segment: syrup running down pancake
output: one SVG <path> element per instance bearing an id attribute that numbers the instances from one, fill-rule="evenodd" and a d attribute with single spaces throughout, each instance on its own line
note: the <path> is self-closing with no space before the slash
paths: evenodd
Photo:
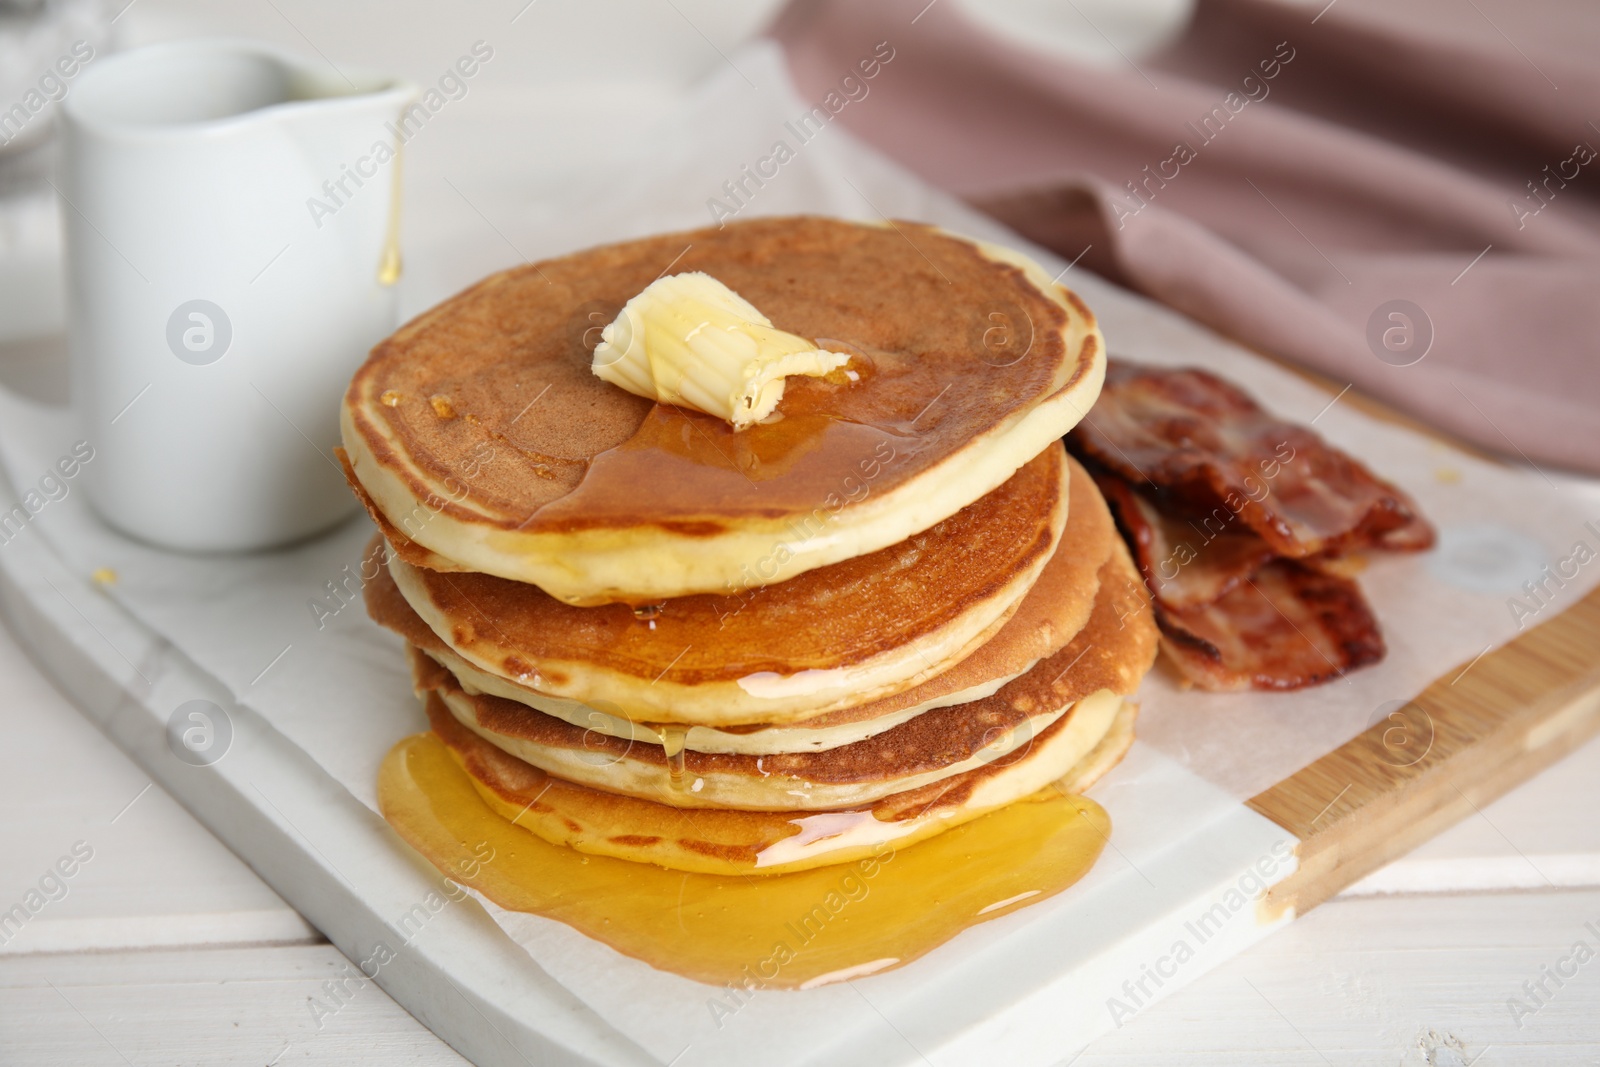
<path id="1" fill-rule="evenodd" d="M 1104 370 L 1103 343 L 1088 309 L 1023 256 L 917 225 L 875 226 L 804 217 L 754 220 L 594 249 L 496 274 L 413 321 L 377 347 L 353 380 L 342 407 L 343 440 L 351 469 L 378 514 L 447 566 L 533 583 L 569 604 L 650 603 L 696 593 L 738 593 L 893 545 L 945 519 L 995 488 L 1078 421 L 1096 398 Z M 791 381 L 775 420 L 737 433 L 719 418 L 647 401 L 597 379 L 588 368 L 592 345 L 623 303 L 667 270 L 707 272 L 763 311 L 776 326 L 852 356 L 843 372 Z"/>
<path id="2" fill-rule="evenodd" d="M 673 598 L 641 620 L 626 604 L 574 608 L 532 586 L 482 574 L 436 572 L 390 557 L 388 568 L 406 601 L 452 651 L 482 671 L 639 720 L 697 724 L 786 723 L 896 694 L 959 663 L 1004 624 L 1054 553 L 1066 520 L 1069 491 L 1065 452 L 1053 445 L 1027 464 L 999 488 L 933 527 L 897 545 L 822 568 L 755 592 L 751 601 L 705 595 Z"/>

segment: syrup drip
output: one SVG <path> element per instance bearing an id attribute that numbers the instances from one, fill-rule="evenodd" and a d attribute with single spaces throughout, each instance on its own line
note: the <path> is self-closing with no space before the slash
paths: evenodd
<path id="1" fill-rule="evenodd" d="M 403 184 L 402 178 L 403 162 L 402 157 L 404 142 L 397 137 L 391 167 L 392 185 L 386 233 L 378 273 L 378 281 L 381 286 L 391 287 L 399 282 L 402 272 L 402 263 L 399 239 Z"/>
<path id="2" fill-rule="evenodd" d="M 636 606 L 632 608 L 632 613 L 635 618 L 644 621 L 653 621 L 660 616 L 665 607 L 665 603 L 659 603 L 648 605 Z"/>
<path id="3" fill-rule="evenodd" d="M 694 874 L 601 856 L 550 844 L 491 812 L 438 737 L 430 733 L 404 739 L 388 753 L 378 776 L 380 810 L 399 834 L 440 869 L 506 908 L 550 917 L 649 965 L 712 985 L 750 981 L 764 988 L 805 988 L 905 965 L 970 927 L 1059 893 L 1081 878 L 1094 864 L 1111 830 L 1108 816 L 1094 801 L 1047 790 L 913 846 L 882 850 L 876 858 L 782 875 Z"/>
<path id="4" fill-rule="evenodd" d="M 663 751 L 666 757 L 670 782 L 675 789 L 682 789 L 685 769 L 685 743 L 689 727 L 679 724 L 661 724 L 655 727 L 661 738 Z"/>

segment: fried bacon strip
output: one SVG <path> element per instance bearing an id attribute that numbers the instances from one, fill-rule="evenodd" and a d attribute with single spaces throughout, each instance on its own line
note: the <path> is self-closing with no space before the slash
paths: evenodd
<path id="1" fill-rule="evenodd" d="M 1382 660 L 1386 649 L 1376 621 L 1355 582 L 1291 560 L 1278 558 L 1212 603 L 1158 613 L 1166 650 L 1186 676 L 1205 689 L 1220 690 L 1252 688 L 1290 690 L 1329 681 L 1349 671 Z"/>
<path id="2" fill-rule="evenodd" d="M 1435 534 L 1407 496 L 1307 428 L 1274 418 L 1237 387 L 1201 369 L 1159 369 L 1117 359 L 1109 363 L 1105 386 L 1091 414 L 1071 433 L 1068 446 L 1077 454 L 1135 484 L 1157 490 L 1183 513 L 1230 519 L 1235 514 L 1279 556 L 1299 559 L 1371 548 L 1418 550 L 1431 547 Z"/>
<path id="3" fill-rule="evenodd" d="M 1240 522 L 1218 529 L 1196 520 L 1184 521 L 1163 511 L 1122 478 L 1099 470 L 1093 478 L 1106 499 L 1155 599 L 1165 608 L 1176 610 L 1205 605 L 1220 598 L 1276 557 L 1269 545 Z"/>
<path id="4" fill-rule="evenodd" d="M 1266 543 L 1251 532 L 1222 532 L 1210 537 L 1159 510 L 1146 496 L 1115 475 L 1101 473 L 1096 477 L 1155 597 L 1155 615 L 1163 635 L 1163 647 L 1181 672 L 1195 684 L 1210 690 L 1266 689 L 1289 690 L 1320 683 L 1381 659 L 1386 651 L 1381 632 L 1357 585 L 1347 578 L 1321 571 L 1306 562 L 1275 557 Z"/>

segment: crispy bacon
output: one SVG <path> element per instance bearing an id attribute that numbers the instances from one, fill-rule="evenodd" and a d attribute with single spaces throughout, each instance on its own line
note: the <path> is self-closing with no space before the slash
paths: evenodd
<path id="1" fill-rule="evenodd" d="M 1294 560 L 1275 559 L 1211 603 L 1176 609 L 1157 607 L 1157 620 L 1163 632 L 1163 646 L 1183 673 L 1201 687 L 1214 690 L 1255 689 L 1290 690 L 1321 683 L 1382 659 L 1386 650 L 1378 625 L 1355 582 L 1326 573 Z"/>
<path id="2" fill-rule="evenodd" d="M 1151 591 L 1165 650 L 1182 674 L 1202 688 L 1289 690 L 1320 683 L 1381 659 L 1386 649 L 1377 623 L 1353 576 L 1362 550 L 1419 550 L 1431 547 L 1435 533 L 1407 496 L 1306 428 L 1271 417 L 1238 388 L 1202 370 L 1166 370 L 1115 360 L 1109 366 L 1105 389 L 1093 411 L 1068 438 L 1068 446 L 1084 460 L 1109 504 Z"/>
<path id="3" fill-rule="evenodd" d="M 1226 524 L 1236 515 L 1280 556 L 1302 558 L 1362 549 L 1419 550 L 1431 547 L 1435 534 L 1407 496 L 1307 428 L 1272 417 L 1239 388 L 1201 369 L 1161 369 L 1118 359 L 1109 363 L 1105 386 L 1091 414 L 1073 431 L 1068 443 L 1074 452 L 1138 485 L 1156 490 L 1179 512 Z"/>
<path id="4" fill-rule="evenodd" d="M 1102 471 L 1094 473 L 1095 481 L 1110 506 L 1153 595 L 1167 608 L 1182 609 L 1216 601 L 1275 557 L 1271 548 L 1240 521 L 1230 528 L 1213 529 L 1192 520 L 1186 522 L 1165 513 L 1123 479 Z"/>
<path id="5" fill-rule="evenodd" d="M 1209 690 L 1263 689 L 1288 690 L 1319 683 L 1383 658 L 1385 648 L 1378 626 L 1357 585 L 1346 577 L 1324 572 L 1306 562 L 1276 558 L 1269 545 L 1244 526 L 1212 532 L 1174 518 L 1120 477 L 1101 471 L 1095 477 L 1155 598 L 1155 615 L 1163 635 L 1163 647 L 1179 670 L 1194 683 Z"/>

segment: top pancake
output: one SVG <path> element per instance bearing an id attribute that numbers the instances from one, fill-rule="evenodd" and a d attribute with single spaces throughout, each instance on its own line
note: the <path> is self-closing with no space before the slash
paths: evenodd
<path id="1" fill-rule="evenodd" d="M 653 603 L 672 596 L 747 590 L 894 544 L 948 517 L 994 488 L 1073 425 L 1092 404 L 1104 373 L 1103 346 L 1091 313 L 1022 256 L 916 225 L 871 226 L 819 218 L 758 219 L 594 249 L 496 274 L 408 324 L 376 348 L 351 383 L 342 410 L 343 438 L 353 471 L 377 512 L 448 565 L 533 583 L 569 604 Z M 753 302 L 776 326 L 853 355 L 847 374 L 791 379 L 776 421 L 736 433 L 720 419 L 637 397 L 594 377 L 588 363 L 600 330 L 627 300 L 667 270 L 707 272 Z"/>

